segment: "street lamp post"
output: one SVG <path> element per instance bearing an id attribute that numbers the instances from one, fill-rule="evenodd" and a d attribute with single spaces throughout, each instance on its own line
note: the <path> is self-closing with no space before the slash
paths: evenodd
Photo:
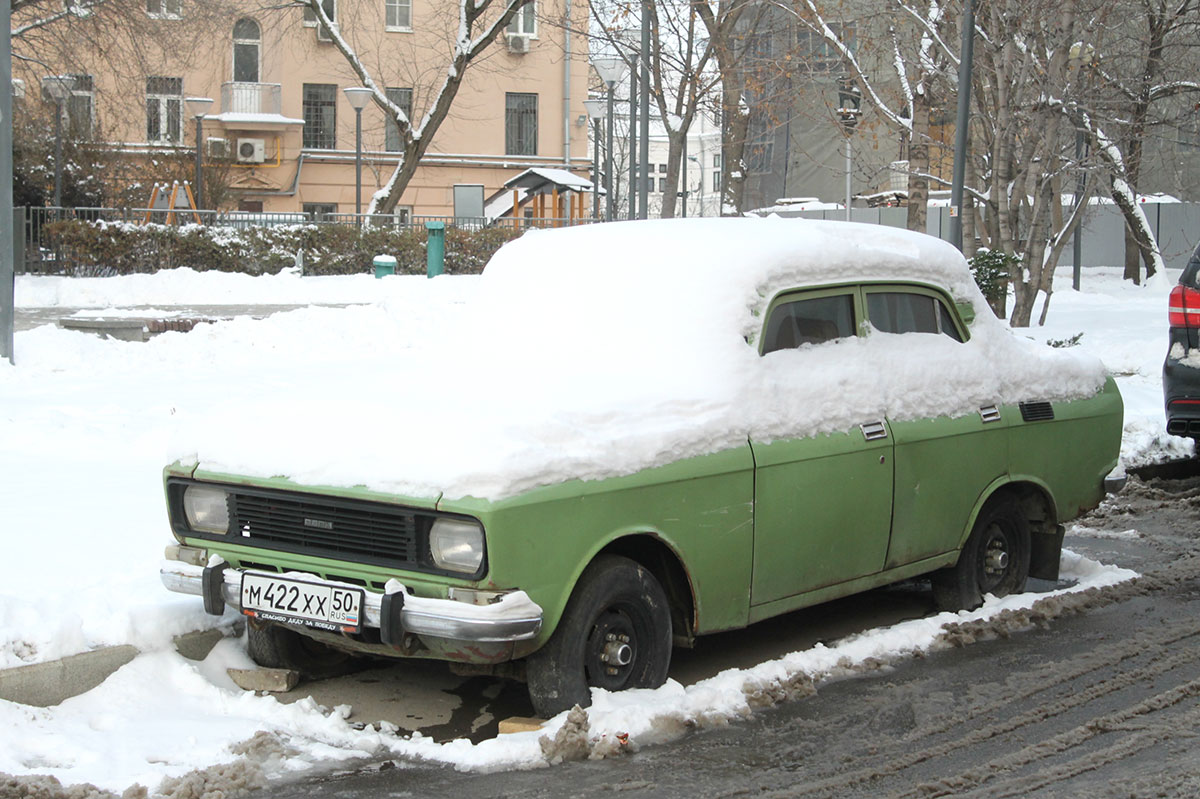
<path id="1" fill-rule="evenodd" d="M 687 133 L 685 129 L 682 146 L 681 170 L 682 172 L 681 181 L 681 218 L 687 218 L 687 201 L 689 192 L 688 175 L 688 146 Z"/>
<path id="2" fill-rule="evenodd" d="M 607 89 L 607 107 L 606 111 L 607 123 L 605 173 L 606 209 L 606 220 L 613 221 L 615 211 L 612 181 L 613 168 L 612 157 L 614 138 L 614 88 L 624 75 L 626 64 L 621 58 L 597 58 L 591 63 Z"/>
<path id="3" fill-rule="evenodd" d="M 698 185 L 698 192 L 699 216 L 703 217 L 705 215 L 704 194 L 704 170 L 702 160 L 696 156 L 688 155 L 685 161 L 690 161 L 696 164 L 699 176 Z M 703 153 L 703 143 L 700 151 Z M 685 192 L 687 191 L 685 182 Z"/>
<path id="4" fill-rule="evenodd" d="M 861 97 L 861 92 L 851 76 L 846 75 L 841 78 L 838 92 L 839 106 L 837 110 L 846 132 L 845 149 L 845 221 L 851 221 L 852 183 L 852 150 L 851 137 L 855 128 L 860 111 Z"/>
<path id="5" fill-rule="evenodd" d="M 195 201 L 198 209 L 204 208 L 202 171 L 203 163 L 202 132 L 203 118 L 213 104 L 213 99 L 205 97 L 187 97 L 184 101 L 188 111 L 194 118 L 195 122 Z"/>
<path id="6" fill-rule="evenodd" d="M 607 107 L 605 101 L 594 99 L 589 99 L 584 101 L 588 116 L 593 120 L 593 137 L 594 141 L 593 156 L 593 219 L 599 219 L 599 197 L 601 184 L 600 177 L 600 164 L 599 153 L 601 133 L 601 123 L 606 115 Z M 608 159 L 609 164 L 604 171 L 607 179 L 608 170 L 611 166 L 611 159 Z M 610 145 L 606 141 L 606 151 Z"/>
<path id="7" fill-rule="evenodd" d="M 363 87 L 347 87 L 342 90 L 355 112 L 356 124 L 356 203 L 355 208 L 356 224 L 361 227 L 361 187 L 362 143 L 362 129 L 361 122 L 362 110 L 372 100 L 373 90 Z"/>
<path id="8" fill-rule="evenodd" d="M 64 104 L 69 94 L 68 78 L 56 75 L 43 77 L 42 82 L 44 91 L 56 104 L 55 123 L 55 163 L 53 204 L 56 209 L 62 208 L 62 134 L 61 121 L 63 113 Z"/>

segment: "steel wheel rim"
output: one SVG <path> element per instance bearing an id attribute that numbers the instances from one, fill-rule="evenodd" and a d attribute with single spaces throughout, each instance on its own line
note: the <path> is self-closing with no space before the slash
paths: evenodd
<path id="1" fill-rule="evenodd" d="M 978 556 L 978 581 L 981 594 L 987 594 L 1002 584 L 1011 572 L 1013 557 L 1013 541 L 1009 530 L 998 522 L 993 522 L 987 527 Z"/>
<path id="2" fill-rule="evenodd" d="M 622 606 L 610 606 L 598 616 L 592 626 L 585 644 L 585 669 L 589 685 L 610 690 L 620 690 L 629 684 L 638 664 L 639 646 L 639 625 L 636 620 L 636 610 Z"/>

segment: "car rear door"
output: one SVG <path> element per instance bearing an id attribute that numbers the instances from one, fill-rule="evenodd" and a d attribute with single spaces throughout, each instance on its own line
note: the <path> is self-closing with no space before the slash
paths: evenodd
<path id="1" fill-rule="evenodd" d="M 1006 430 L 1010 420 L 994 404 L 986 404 L 975 412 L 955 417 L 941 416 L 902 421 L 888 419 L 893 438 L 895 478 L 891 537 L 885 567 L 897 567 L 951 551 L 960 544 L 971 512 L 984 490 L 1008 471 L 1008 438 Z M 935 290 L 911 285 L 876 285 L 863 287 L 865 309 L 872 328 L 885 333 L 912 334 L 908 350 L 919 357 L 923 349 L 929 350 L 928 375 L 936 382 L 939 367 L 937 352 L 945 352 L 946 337 L 961 344 L 968 333 L 947 299 Z M 947 374 L 947 384 L 954 378 Z"/>

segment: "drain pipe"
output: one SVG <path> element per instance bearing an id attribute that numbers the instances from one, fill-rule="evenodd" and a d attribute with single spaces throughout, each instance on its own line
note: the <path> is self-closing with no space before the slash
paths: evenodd
<path id="1" fill-rule="evenodd" d="M 565 168 L 569 169 L 571 162 L 571 121 L 570 117 L 572 52 L 572 31 L 571 27 L 572 7 L 571 0 L 565 0 L 565 15 L 563 28 L 565 36 L 564 48 L 565 52 L 563 82 L 563 129 L 564 141 L 563 162 Z"/>

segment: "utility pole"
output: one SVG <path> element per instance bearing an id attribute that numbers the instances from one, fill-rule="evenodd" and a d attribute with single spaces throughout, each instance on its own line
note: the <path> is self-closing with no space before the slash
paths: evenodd
<path id="1" fill-rule="evenodd" d="M 961 251 L 963 247 L 962 240 L 962 212 L 967 152 L 973 54 L 974 20 L 973 0 L 965 0 L 963 13 L 961 55 L 958 82 L 958 102 L 956 122 L 955 154 L 953 167 L 950 228 L 950 242 Z"/>
<path id="2" fill-rule="evenodd" d="M 12 73 L 11 50 L 11 2 L 0 3 L 0 356 L 8 359 L 10 364 L 15 363 L 13 348 L 13 330 L 15 318 L 15 255 L 18 245 L 14 235 L 14 215 L 12 189 Z"/>

